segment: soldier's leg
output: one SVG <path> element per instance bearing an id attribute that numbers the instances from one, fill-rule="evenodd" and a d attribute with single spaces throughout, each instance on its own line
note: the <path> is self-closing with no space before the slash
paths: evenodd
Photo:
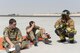
<path id="1" fill-rule="evenodd" d="M 64 32 L 66 31 L 61 32 L 60 30 L 56 29 L 55 32 L 60 38 L 59 42 L 65 42 L 66 41 L 65 37 L 64 33 L 65 34 Z"/>
<path id="2" fill-rule="evenodd" d="M 29 34 L 29 36 L 32 42 L 35 38 L 34 33 L 32 30 Z"/>
<path id="3" fill-rule="evenodd" d="M 37 45 L 38 41 L 38 40 L 40 36 L 41 35 L 40 30 L 36 30 L 35 35 L 35 39 L 36 43 L 35 41 L 36 44 L 34 45 L 39 46 Z"/>
<path id="4" fill-rule="evenodd" d="M 31 31 L 29 35 L 30 36 L 32 41 L 34 45 L 35 46 L 39 46 L 37 44 L 36 37 L 38 36 L 35 36 L 33 31 Z"/>
<path id="5" fill-rule="evenodd" d="M 70 39 L 69 43 L 75 43 L 74 40 L 74 35 L 78 32 L 74 29 L 73 29 L 69 31 L 68 29 L 67 33 L 68 32 L 69 41 Z"/>
<path id="6" fill-rule="evenodd" d="M 6 48 L 5 48 L 7 53 L 15 53 L 15 49 L 13 49 L 9 47 L 8 47 Z"/>
<path id="7" fill-rule="evenodd" d="M 9 44 L 5 41 L 3 41 L 3 46 L 6 50 L 7 53 L 11 53 L 9 50 Z"/>
<path id="8" fill-rule="evenodd" d="M 15 47 L 15 51 L 13 52 L 17 53 L 20 53 L 21 48 L 19 44 L 16 44 Z"/>
<path id="9" fill-rule="evenodd" d="M 7 53 L 20 53 L 20 51 L 21 49 L 19 44 L 14 44 L 16 45 L 12 48 L 7 49 L 10 51 Z"/>
<path id="10" fill-rule="evenodd" d="M 37 34 L 38 37 L 42 37 L 43 38 L 43 42 L 46 44 L 48 44 L 52 42 L 53 41 L 48 40 L 47 36 L 44 32 L 43 34 L 43 30 L 39 30 L 39 32 Z"/>
<path id="11" fill-rule="evenodd" d="M 4 40 L 2 44 L 4 48 L 6 48 L 10 45 L 5 41 Z"/>
<path id="12" fill-rule="evenodd" d="M 41 31 L 40 30 L 36 30 L 36 34 L 35 32 L 37 42 L 38 42 L 38 38 L 43 37 L 41 35 Z"/>
<path id="13" fill-rule="evenodd" d="M 38 37 L 42 37 L 44 39 L 48 37 L 44 34 L 46 33 L 43 33 L 43 30 L 39 30 L 38 34 L 37 32 Z"/>
<path id="14" fill-rule="evenodd" d="M 15 45 L 15 47 L 14 48 L 10 48 L 10 46 L 5 40 L 3 43 L 3 47 L 5 48 L 7 53 L 16 53 L 20 53 L 20 49 L 19 46 Z M 17 51 L 18 51 L 19 52 L 17 52 Z"/>
<path id="15" fill-rule="evenodd" d="M 28 40 L 23 40 L 21 44 L 22 45 L 21 49 L 28 48 L 29 48 L 30 44 L 30 41 Z"/>
<path id="16" fill-rule="evenodd" d="M 69 39 L 69 43 L 74 43 L 74 33 L 72 32 L 71 31 L 68 35 Z"/>

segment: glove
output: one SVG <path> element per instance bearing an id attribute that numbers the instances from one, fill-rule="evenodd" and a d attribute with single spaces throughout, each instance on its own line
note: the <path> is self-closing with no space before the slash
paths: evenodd
<path id="1" fill-rule="evenodd" d="M 62 28 L 62 25 L 58 26 L 60 25 L 56 25 L 56 27 L 54 28 L 58 29 Z"/>
<path id="2" fill-rule="evenodd" d="M 71 32 L 71 28 L 68 27 L 67 30 L 67 32 Z"/>
<path id="3" fill-rule="evenodd" d="M 57 24 L 55 28 L 57 29 L 59 26 Z"/>

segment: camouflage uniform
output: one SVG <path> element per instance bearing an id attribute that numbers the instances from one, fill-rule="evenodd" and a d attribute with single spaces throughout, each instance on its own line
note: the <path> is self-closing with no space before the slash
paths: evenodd
<path id="1" fill-rule="evenodd" d="M 56 27 L 55 33 L 59 36 L 61 40 L 64 40 L 66 36 L 67 37 L 68 37 L 70 41 L 73 41 L 74 40 L 74 36 L 76 33 L 75 26 L 74 25 L 74 21 L 71 19 L 70 19 L 65 23 L 62 22 L 62 19 L 61 19 L 57 20 L 57 22 L 55 24 L 55 29 Z"/>
<path id="2" fill-rule="evenodd" d="M 22 39 L 21 31 L 16 27 L 17 28 L 11 29 L 8 27 L 6 27 L 3 33 L 4 37 L 3 45 L 5 48 L 9 48 L 10 45 L 8 43 L 5 39 L 5 37 L 9 37 L 10 41 L 15 45 L 19 43 L 20 43 L 22 44 L 22 45 L 21 49 L 24 45 L 25 47 L 27 43 L 26 41 L 23 45 L 23 43 L 24 41 L 21 42 L 18 40 Z"/>

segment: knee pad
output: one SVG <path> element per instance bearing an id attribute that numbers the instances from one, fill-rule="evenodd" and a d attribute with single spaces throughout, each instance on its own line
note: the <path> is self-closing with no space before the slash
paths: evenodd
<path id="1" fill-rule="evenodd" d="M 74 38 L 74 33 L 69 33 L 69 38 Z"/>

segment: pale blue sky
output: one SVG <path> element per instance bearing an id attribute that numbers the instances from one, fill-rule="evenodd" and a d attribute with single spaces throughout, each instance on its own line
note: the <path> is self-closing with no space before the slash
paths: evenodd
<path id="1" fill-rule="evenodd" d="M 49 13 L 62 12 L 62 10 L 67 9 L 71 11 L 72 12 L 80 12 L 80 0 L 0 0 L 0 14 L 9 14 L 13 13 L 20 14 L 26 14 L 39 13 Z"/>

